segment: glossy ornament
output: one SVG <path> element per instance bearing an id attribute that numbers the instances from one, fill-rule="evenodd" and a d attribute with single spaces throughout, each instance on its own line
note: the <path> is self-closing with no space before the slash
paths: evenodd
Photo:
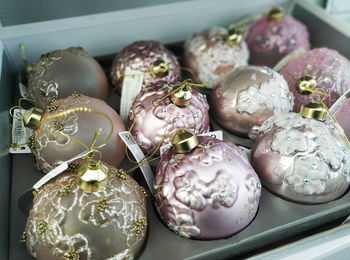
<path id="1" fill-rule="evenodd" d="M 38 259 L 132 259 L 137 256 L 142 248 L 146 236 L 147 220 L 146 201 L 143 188 L 139 186 L 137 182 L 123 172 L 103 163 L 102 165 L 109 173 L 104 187 L 93 192 L 79 188 L 77 171 L 66 171 L 40 188 L 36 193 L 26 226 L 26 244 L 31 255 Z"/>
<path id="2" fill-rule="evenodd" d="M 260 128 L 256 139 L 252 148 L 251 158 L 252 164 L 261 179 L 264 186 L 281 197 L 296 202 L 311 204 L 322 203 L 336 199 L 343 195 L 349 186 L 350 176 L 350 152 L 344 141 L 332 124 L 326 122 L 318 121 L 312 118 L 303 118 L 300 114 L 292 113 L 277 115 L 266 120 Z"/>
<path id="3" fill-rule="evenodd" d="M 275 65 L 286 55 L 300 48 L 308 49 L 310 47 L 309 36 L 306 26 L 289 15 L 283 13 L 283 11 L 277 8 L 272 8 L 268 14 L 259 19 L 251 26 L 247 35 L 246 40 L 250 53 L 250 57 L 249 64 L 254 65 L 267 66 L 272 68 Z"/>
<path id="4" fill-rule="evenodd" d="M 29 96 L 34 102 L 36 106 L 45 109 L 51 100 L 64 98 L 76 92 L 89 96 L 105 100 L 108 94 L 108 85 L 107 78 L 103 70 L 96 60 L 89 55 L 82 47 L 71 47 L 66 49 L 53 51 L 41 56 L 39 61 L 30 72 L 28 82 L 28 92 Z"/>
<path id="5" fill-rule="evenodd" d="M 126 68 L 139 71 L 144 72 L 144 85 L 152 84 L 160 80 L 162 81 L 175 82 L 181 80 L 180 66 L 174 54 L 164 47 L 164 45 L 157 41 L 152 41 L 137 41 L 127 46 L 120 52 L 115 57 L 111 70 L 111 80 L 117 92 L 121 95 L 123 81 L 124 77 L 129 75 L 125 75 Z"/>
<path id="6" fill-rule="evenodd" d="M 191 36 L 185 43 L 185 65 L 194 72 L 199 81 L 205 84 L 207 88 L 212 89 L 230 72 L 237 68 L 248 64 L 249 52 L 246 44 L 244 41 L 242 33 L 235 29 L 228 31 L 224 28 L 220 27 L 213 27 Z"/>
<path id="7" fill-rule="evenodd" d="M 198 136 L 198 146 L 188 153 L 178 153 L 172 148 L 163 154 L 157 168 L 156 180 L 153 190 L 155 205 L 162 219 L 171 230 L 183 237 L 199 239 L 214 239 L 225 238 L 245 228 L 253 219 L 256 215 L 261 193 L 261 185 L 257 176 L 245 155 L 234 144 L 209 137 Z"/>
<path id="8" fill-rule="evenodd" d="M 203 95 L 193 88 L 188 87 L 188 91 L 181 91 L 182 95 L 170 95 L 159 102 L 159 100 L 170 93 L 174 88 L 167 83 L 159 81 L 151 86 L 143 89 L 134 100 L 128 120 L 128 129 L 132 126 L 131 133 L 137 143 L 146 154 L 156 147 L 159 142 L 165 137 L 163 144 L 170 142 L 170 134 L 177 130 L 185 127 L 193 130 L 197 134 L 208 132 L 210 128 L 209 122 L 208 103 Z M 151 105 L 154 106 L 146 111 Z M 160 153 L 157 151 L 157 155 Z M 190 90 L 191 94 L 188 93 Z"/>
<path id="9" fill-rule="evenodd" d="M 92 143 L 96 131 L 102 130 L 95 143 L 95 147 L 102 143 L 108 136 L 111 130 L 111 125 L 107 118 L 99 114 L 88 112 L 73 112 L 54 119 L 50 119 L 46 121 L 37 129 L 39 121 L 34 124 L 35 131 L 30 139 L 30 147 L 36 159 L 37 168 L 47 173 L 65 161 L 86 150 L 82 145 L 68 138 L 46 134 L 47 131 L 53 133 L 71 137 L 76 139 L 89 147 Z M 74 108 L 81 107 L 85 107 L 97 110 L 107 114 L 113 123 L 114 129 L 111 137 L 108 141 L 105 146 L 99 149 L 102 154 L 103 161 L 116 167 L 120 164 L 124 157 L 125 153 L 125 145 L 117 133 L 125 131 L 125 127 L 119 115 L 109 106 L 102 100 L 84 96 L 79 94 L 74 94 L 64 99 L 56 100 L 50 103 L 45 112 L 40 119 L 41 120 L 48 116 Z M 24 121 L 32 120 L 38 121 L 36 116 L 35 120 L 30 118 Z"/>
<path id="10" fill-rule="evenodd" d="M 248 66 L 230 73 L 214 90 L 211 97 L 211 112 L 214 120 L 227 130 L 236 135 L 247 137 L 253 126 L 259 126 L 268 118 L 276 114 L 286 113 L 293 109 L 293 96 L 289 90 L 286 82 L 280 74 L 267 67 L 262 67 Z"/>
<path id="11" fill-rule="evenodd" d="M 290 90 L 292 91 L 295 98 L 294 111 L 299 112 L 302 104 L 303 104 L 309 101 L 313 98 L 317 100 L 316 96 L 309 91 L 305 91 L 305 88 L 315 88 L 319 91 L 322 91 L 329 95 L 324 97 L 323 102 L 329 107 L 343 94 L 350 89 L 350 61 L 334 50 L 326 48 L 316 48 L 305 53 L 289 62 L 283 69 L 281 73 L 288 83 Z"/>

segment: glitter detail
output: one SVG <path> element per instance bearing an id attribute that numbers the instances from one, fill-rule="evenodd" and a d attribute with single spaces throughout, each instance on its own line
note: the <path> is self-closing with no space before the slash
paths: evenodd
<path id="1" fill-rule="evenodd" d="M 46 96 L 46 92 L 44 90 L 40 90 L 39 95 L 42 96 Z"/>
<path id="2" fill-rule="evenodd" d="M 148 194 L 147 193 L 146 189 L 144 187 L 140 186 L 140 190 L 142 194 L 143 194 L 146 198 Z"/>
<path id="3" fill-rule="evenodd" d="M 22 244 L 26 243 L 27 237 L 26 236 L 26 232 L 25 231 L 21 234 L 20 239 L 20 243 L 24 243 Z"/>
<path id="4" fill-rule="evenodd" d="M 104 197 L 100 199 L 97 202 L 97 206 L 98 210 L 102 212 L 109 207 L 109 203 L 106 197 Z"/>
<path id="5" fill-rule="evenodd" d="M 46 222 L 43 220 L 39 221 L 39 222 L 37 226 L 38 233 L 39 235 L 43 233 L 48 229 L 48 225 L 47 222 Z"/>
<path id="6" fill-rule="evenodd" d="M 40 190 L 40 188 L 36 189 L 32 191 L 33 196 L 37 195 Z"/>
<path id="7" fill-rule="evenodd" d="M 64 125 L 63 124 L 58 122 L 59 121 L 54 121 L 53 124 L 54 124 L 54 128 L 59 131 L 62 131 L 64 129 Z"/>
<path id="8" fill-rule="evenodd" d="M 122 169 L 118 169 L 118 171 L 116 175 L 123 180 L 126 180 L 127 176 L 127 175 L 126 171 Z"/>
<path id="9" fill-rule="evenodd" d="M 80 163 L 76 162 L 72 162 L 68 164 L 68 170 L 71 171 L 75 171 L 80 167 Z"/>
<path id="10" fill-rule="evenodd" d="M 35 147 L 35 143 L 34 136 L 32 136 L 28 138 L 27 143 L 28 146 L 32 151 Z"/>
<path id="11" fill-rule="evenodd" d="M 71 190 L 71 186 L 72 187 L 71 183 L 69 183 L 65 185 L 60 192 L 61 197 L 62 196 L 66 196 Z"/>
<path id="12" fill-rule="evenodd" d="M 143 218 L 141 218 L 136 221 L 134 225 L 135 225 L 135 229 L 134 233 L 136 236 L 140 236 L 146 228 L 147 224 L 146 220 Z"/>
<path id="13" fill-rule="evenodd" d="M 72 93 L 72 97 L 74 98 L 78 98 L 77 97 L 81 96 L 81 94 L 75 91 Z"/>
<path id="14" fill-rule="evenodd" d="M 68 260 L 79 260 L 80 258 L 79 253 L 80 252 L 72 249 L 68 249 L 68 251 L 67 249 L 64 255 L 65 258 L 63 259 Z"/>
<path id="15" fill-rule="evenodd" d="M 53 112 L 57 110 L 58 109 L 58 105 L 49 105 L 48 107 L 47 105 L 47 109 L 49 112 Z"/>

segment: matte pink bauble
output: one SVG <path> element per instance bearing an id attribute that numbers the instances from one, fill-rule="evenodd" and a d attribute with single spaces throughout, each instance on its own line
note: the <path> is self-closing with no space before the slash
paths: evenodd
<path id="1" fill-rule="evenodd" d="M 174 54 L 164 47 L 164 45 L 157 41 L 152 41 L 137 41 L 127 46 L 115 56 L 111 71 L 111 80 L 117 92 L 121 95 L 122 89 L 122 85 L 126 68 L 139 71 L 144 72 L 144 85 L 148 85 L 160 80 L 164 81 L 173 82 L 180 81 L 181 77 L 180 66 Z M 162 60 L 168 66 L 169 70 L 161 75 L 157 75 L 152 72 L 155 62 Z"/>
<path id="2" fill-rule="evenodd" d="M 30 143 L 31 149 L 36 159 L 37 167 L 45 173 L 50 171 L 65 161 L 86 150 L 82 145 L 65 137 L 49 135 L 42 130 L 75 138 L 89 147 L 90 147 L 95 134 L 99 129 L 103 129 L 95 144 L 96 147 L 103 142 L 110 133 L 111 125 L 109 121 L 103 115 L 87 112 L 74 112 L 54 119 L 50 119 L 44 122 L 41 127 L 36 129 L 30 139 Z M 73 108 L 80 107 L 85 107 L 94 109 L 102 112 L 108 115 L 113 123 L 114 129 L 111 137 L 108 141 L 105 146 L 100 149 L 103 161 L 116 167 L 120 164 L 124 157 L 125 153 L 125 145 L 117 133 L 125 131 L 125 127 L 119 115 L 109 106 L 102 100 L 77 94 L 75 94 L 64 99 L 57 100 L 50 103 L 42 117 L 41 121 L 47 116 Z"/>
<path id="3" fill-rule="evenodd" d="M 106 164 L 102 164 L 108 171 L 108 177 L 106 185 L 101 189 L 93 192 L 84 190 L 78 185 L 78 175 L 76 171 L 66 171 L 40 188 L 33 200 L 33 207 L 30 212 L 26 226 L 26 244 L 31 255 L 39 260 L 82 259 L 132 259 L 139 255 L 146 237 L 147 227 L 147 218 L 146 201 L 143 188 L 138 185 L 136 181 L 127 175 L 121 176 L 118 170 Z"/>
<path id="4" fill-rule="evenodd" d="M 329 95 L 324 97 L 323 102 L 329 107 L 343 94 L 350 89 L 350 61 L 334 50 L 326 48 L 316 48 L 305 53 L 289 62 L 283 69 L 281 72 L 288 84 L 290 89 L 293 93 L 295 98 L 294 109 L 295 112 L 299 112 L 302 105 L 308 102 L 313 98 L 317 101 L 317 97 L 313 93 L 303 94 L 297 89 L 303 84 L 307 84 L 318 88 L 318 92 L 323 91 Z"/>
<path id="5" fill-rule="evenodd" d="M 58 99 L 64 98 L 70 95 L 74 92 L 78 92 L 85 95 L 105 100 L 108 94 L 108 85 L 107 78 L 103 70 L 96 60 L 90 56 L 82 47 L 71 47 L 63 50 L 56 50 L 41 56 L 39 61 L 30 72 L 28 82 L 28 93 L 30 98 L 33 99 L 36 106 L 45 109 L 46 107 L 53 98 Z"/>
<path id="6" fill-rule="evenodd" d="M 306 26 L 301 23 L 288 14 L 282 14 L 283 16 L 277 19 L 270 19 L 268 14 L 259 19 L 251 26 L 247 35 L 246 40 L 250 53 L 250 57 L 249 64 L 254 65 L 267 66 L 272 67 L 286 55 L 302 47 L 308 49 L 310 45 L 309 40 L 309 35 Z"/>
<path id="7" fill-rule="evenodd" d="M 264 186 L 270 190 L 283 198 L 297 202 L 311 204 L 321 203 L 337 199 L 345 193 L 349 185 L 350 177 L 350 152 L 344 141 L 335 128 L 330 123 L 320 121 L 310 118 L 303 118 L 300 114 L 292 113 L 277 115 L 266 120 L 260 128 L 256 139 L 252 148 L 251 158 L 252 164 L 261 179 Z"/>
<path id="8" fill-rule="evenodd" d="M 261 185 L 258 177 L 244 154 L 234 144 L 209 137 L 198 136 L 199 145 L 190 152 L 183 154 L 176 153 L 173 148 L 163 154 L 157 168 L 156 180 L 153 191 L 156 208 L 166 225 L 174 232 L 184 237 L 199 239 L 214 239 L 225 238 L 245 228 L 253 219 L 257 213 L 261 192 Z"/>
<path id="9" fill-rule="evenodd" d="M 228 32 L 225 28 L 219 27 L 213 27 L 191 36 L 185 43 L 185 63 L 188 68 L 192 69 L 199 81 L 206 84 L 206 87 L 212 89 L 230 72 L 237 68 L 248 64 L 249 52 L 246 44 L 243 40 L 235 44 L 229 44 L 227 41 Z"/>
<path id="10" fill-rule="evenodd" d="M 142 149 L 146 153 L 154 149 L 161 140 L 163 140 L 163 144 L 168 143 L 172 137 L 169 135 L 177 130 L 185 127 L 193 130 L 197 134 L 208 132 L 210 128 L 209 121 L 208 104 L 204 96 L 196 90 L 192 88 L 192 97 L 189 104 L 186 106 L 178 106 L 172 102 L 170 96 L 169 96 L 158 103 L 159 100 L 170 93 L 174 89 L 167 83 L 159 81 L 146 88 L 144 88 L 134 100 L 128 120 L 128 129 L 132 126 L 131 133 L 137 143 Z M 145 110 L 152 105 L 153 105 L 152 109 Z M 164 141 L 162 137 L 166 137 Z M 158 155 L 159 151 L 155 154 Z"/>
<path id="11" fill-rule="evenodd" d="M 243 137 L 247 137 L 252 127 L 261 125 L 266 119 L 275 114 L 286 113 L 293 109 L 293 97 L 284 78 L 278 73 L 267 67 L 246 66 L 247 67 L 235 70 L 228 75 L 214 90 L 211 97 L 211 113 L 215 121 L 230 132 Z"/>

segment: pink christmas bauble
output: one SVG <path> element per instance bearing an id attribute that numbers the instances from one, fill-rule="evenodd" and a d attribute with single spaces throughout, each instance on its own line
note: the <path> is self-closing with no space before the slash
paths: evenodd
<path id="1" fill-rule="evenodd" d="M 308 49 L 310 45 L 309 40 L 309 35 L 306 26 L 301 23 L 288 14 L 284 14 L 283 18 L 279 20 L 270 20 L 267 15 L 266 15 L 259 19 L 251 26 L 247 35 L 246 40 L 250 53 L 250 57 L 249 64 L 253 65 L 268 66 L 272 68 L 274 65 L 286 55 L 302 47 Z"/>
<path id="2" fill-rule="evenodd" d="M 157 168 L 156 180 L 153 189 L 154 198 L 156 207 L 165 224 L 174 232 L 184 237 L 199 239 L 215 239 L 227 237 L 243 229 L 253 220 L 258 208 L 261 192 L 261 185 L 256 174 L 245 155 L 234 144 L 209 137 L 198 136 L 199 145 L 191 151 L 185 154 L 177 154 L 172 148 L 163 154 Z"/>
<path id="3" fill-rule="evenodd" d="M 292 113 L 277 115 L 266 120 L 260 128 L 256 139 L 252 147 L 251 160 L 254 168 L 258 174 L 264 186 L 281 197 L 289 200 L 302 203 L 313 204 L 322 203 L 336 199 L 344 194 L 349 186 L 350 176 L 350 153 L 349 149 L 342 138 L 332 124 L 320 121 L 310 118 L 303 118 L 300 114 Z"/>
<path id="4" fill-rule="evenodd" d="M 329 107 L 345 92 L 350 89 L 350 61 L 334 50 L 326 48 L 317 48 L 307 52 L 292 60 L 285 66 L 281 72 L 288 84 L 290 89 L 293 93 L 295 98 L 294 109 L 295 112 L 299 112 L 302 105 L 314 98 L 317 100 L 317 97 L 313 94 L 301 94 L 297 89 L 302 77 L 310 77 L 310 80 L 314 80 L 317 88 L 322 91 L 326 92 L 329 96 L 325 96 L 323 100 L 325 104 Z"/>
<path id="5" fill-rule="evenodd" d="M 28 84 L 28 92 L 29 96 L 34 102 L 36 106 L 45 109 L 53 98 L 58 99 L 64 98 L 70 95 L 74 92 L 78 92 L 85 95 L 106 100 L 108 93 L 108 85 L 107 78 L 102 68 L 97 61 L 93 58 L 81 47 L 71 47 L 63 50 L 56 50 L 41 56 L 39 61 L 33 68 L 29 75 Z"/>
<path id="6" fill-rule="evenodd" d="M 122 85 L 126 68 L 139 71 L 144 72 L 144 85 L 148 85 L 160 80 L 164 81 L 173 82 L 181 80 L 181 74 L 179 66 L 180 66 L 174 54 L 165 48 L 164 45 L 157 41 L 147 41 L 137 41 L 127 46 L 120 52 L 115 57 L 111 70 L 111 81 L 120 95 L 122 91 Z M 153 64 L 159 60 L 163 60 L 168 66 L 170 70 L 163 76 L 159 76 L 151 74 Z"/>
<path id="7" fill-rule="evenodd" d="M 102 143 L 110 133 L 111 125 L 108 119 L 99 114 L 87 112 L 74 112 L 54 119 L 50 119 L 44 122 L 41 127 L 36 129 L 30 139 L 30 144 L 32 152 L 36 159 L 37 167 L 45 173 L 47 173 L 65 161 L 70 159 L 87 149 L 80 144 L 66 137 L 50 135 L 45 132 L 49 132 L 74 138 L 86 145 L 89 148 L 96 132 L 100 129 L 103 130 L 96 140 L 95 147 Z M 50 103 L 43 115 L 41 120 L 50 115 L 68 110 L 69 109 L 79 107 L 86 107 L 100 111 L 108 115 L 112 122 L 114 129 L 110 138 L 104 147 L 100 148 L 102 155 L 103 161 L 115 167 L 119 166 L 125 155 L 125 145 L 117 133 L 125 131 L 125 127 L 119 115 L 109 106 L 102 100 L 89 97 L 78 94 L 75 94 L 64 99 L 56 100 Z"/>
<path id="8" fill-rule="evenodd" d="M 266 119 L 275 114 L 286 113 L 292 110 L 293 106 L 293 97 L 284 78 L 278 73 L 267 67 L 246 66 L 248 67 L 235 70 L 227 75 L 227 76 L 214 90 L 211 97 L 211 113 L 215 121 L 230 132 L 243 137 L 247 137 L 253 126 L 260 126 Z"/>
<path id="9" fill-rule="evenodd" d="M 144 88 L 134 100 L 128 119 L 128 129 L 134 124 L 131 130 L 131 133 L 137 143 L 142 149 L 146 153 L 153 149 L 164 137 L 163 144 L 168 143 L 172 137 L 169 135 L 177 130 L 185 127 L 194 130 L 195 134 L 198 134 L 208 132 L 210 128 L 208 111 L 209 107 L 207 102 L 204 96 L 196 90 L 192 88 L 192 97 L 188 106 L 183 107 L 175 105 L 172 101 L 170 97 L 168 97 L 159 102 L 160 99 L 170 93 L 174 89 L 166 83 L 158 81 L 150 87 Z M 154 106 L 148 110 L 145 109 L 152 105 Z M 155 154 L 158 155 L 159 151 Z"/>
<path id="10" fill-rule="evenodd" d="M 225 28 L 219 27 L 213 27 L 191 36 L 185 43 L 185 63 L 195 74 L 199 81 L 206 84 L 206 87 L 211 89 L 215 87 L 228 73 L 237 68 L 248 64 L 249 52 L 246 44 L 244 40 L 240 43 L 236 45 L 229 45 L 226 41 L 226 37 L 228 32 Z"/>

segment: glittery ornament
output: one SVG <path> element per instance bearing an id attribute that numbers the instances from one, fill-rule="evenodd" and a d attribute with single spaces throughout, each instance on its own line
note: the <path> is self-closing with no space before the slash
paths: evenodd
<path id="1" fill-rule="evenodd" d="M 26 226 L 26 244 L 31 255 L 38 259 L 132 259 L 139 254 L 145 239 L 147 224 L 146 199 L 139 186 L 132 178 L 127 175 L 122 179 L 117 176 L 118 170 L 106 164 L 102 164 L 109 171 L 106 185 L 100 190 L 93 192 L 83 190 L 78 184 L 78 176 L 75 171 L 66 171 L 40 188 L 33 200 L 33 207 L 29 215 Z"/>
<path id="2" fill-rule="evenodd" d="M 108 92 L 108 87 L 107 78 L 103 70 L 96 60 L 91 57 L 82 47 L 71 47 L 63 50 L 56 50 L 41 56 L 39 61 L 30 72 L 28 82 L 28 93 L 30 98 L 34 100 L 36 106 L 45 109 L 46 107 L 53 98 L 58 99 L 64 98 L 75 92 L 78 92 L 85 95 L 102 99 L 106 99 Z"/>
<path id="3" fill-rule="evenodd" d="M 95 132 L 102 130 L 96 141 L 95 146 L 101 144 L 107 137 L 110 134 L 111 128 L 110 122 L 103 116 L 99 114 L 86 112 L 73 112 L 54 119 L 50 119 L 46 121 L 38 128 L 34 124 L 33 128 L 37 128 L 34 132 L 30 140 L 31 149 L 36 159 L 38 166 L 45 174 L 65 161 L 86 150 L 82 145 L 66 137 L 50 135 L 46 133 L 47 131 L 51 133 L 58 134 L 74 138 L 78 140 L 89 147 L 93 140 Z M 114 129 L 111 137 L 105 146 L 99 149 L 105 162 L 116 167 L 120 164 L 124 157 L 125 153 L 125 145 L 117 133 L 125 131 L 125 127 L 121 119 L 117 113 L 102 100 L 88 97 L 77 94 L 72 96 L 51 102 L 40 120 L 44 120 L 48 116 L 74 108 L 79 107 L 86 107 L 100 111 L 108 115 L 113 123 Z"/>
<path id="4" fill-rule="evenodd" d="M 259 129 L 257 137 L 253 145 L 251 156 L 252 164 L 261 179 L 264 186 L 280 196 L 289 200 L 302 203 L 313 204 L 322 203 L 336 199 L 345 193 L 349 185 L 350 177 L 350 152 L 344 141 L 332 124 L 320 121 L 310 118 L 303 118 L 300 114 L 292 113 L 277 115 L 266 120 Z"/>
<path id="5" fill-rule="evenodd" d="M 324 96 L 323 102 L 329 107 L 343 94 L 350 89 L 350 62 L 336 51 L 326 48 L 316 48 L 305 53 L 289 62 L 283 69 L 281 73 L 288 83 L 290 89 L 293 93 L 295 98 L 294 111 L 299 112 L 302 104 L 306 103 L 316 96 L 311 93 L 300 93 L 303 86 L 308 85 L 313 88 L 323 91 L 330 96 Z"/>
<path id="6" fill-rule="evenodd" d="M 199 239 L 215 239 L 227 237 L 245 228 L 253 219 L 257 212 L 261 191 L 261 185 L 258 177 L 244 154 L 234 144 L 209 137 L 198 136 L 198 146 L 191 151 L 183 154 L 175 153 L 174 147 L 163 154 L 157 168 L 156 180 L 153 190 L 155 204 L 158 211 L 163 220 L 170 229 L 183 237 Z"/>
<path id="7" fill-rule="evenodd" d="M 191 91 L 192 95 L 187 106 L 181 106 L 174 104 L 170 96 L 159 102 L 159 100 L 170 93 L 174 89 L 167 83 L 159 81 L 146 88 L 144 88 L 134 100 L 128 120 L 128 129 L 134 124 L 131 129 L 131 133 L 137 143 L 145 153 L 147 153 L 156 147 L 163 137 L 167 137 L 163 140 L 163 144 L 170 142 L 170 134 L 179 129 L 184 127 L 193 129 L 196 134 L 208 132 L 210 128 L 208 111 L 209 107 L 204 96 L 196 90 L 192 88 Z M 145 110 L 152 105 L 154 106 L 151 109 Z"/>
<path id="8" fill-rule="evenodd" d="M 246 39 L 250 53 L 250 57 L 249 64 L 256 65 L 263 65 L 272 67 L 286 55 L 302 47 L 308 49 L 310 45 L 309 40 L 309 35 L 306 27 L 300 22 L 296 20 L 290 15 L 281 13 L 283 15 L 276 16 L 269 14 L 264 16 L 256 21 L 250 28 L 248 33 Z"/>
<path id="9" fill-rule="evenodd" d="M 175 56 L 158 41 L 137 41 L 127 46 L 119 53 L 115 57 L 111 70 L 111 81 L 120 95 L 122 91 L 122 85 L 124 77 L 129 75 L 125 75 L 126 68 L 139 71 L 144 72 L 144 85 L 148 85 L 160 80 L 165 81 L 172 82 L 181 80 L 181 74 L 178 61 Z"/>
<path id="10" fill-rule="evenodd" d="M 286 113 L 293 109 L 293 96 L 289 90 L 286 82 L 280 74 L 267 67 L 262 67 L 248 66 L 230 73 L 214 90 L 211 97 L 211 111 L 214 120 L 220 124 L 224 128 L 236 135 L 247 137 L 249 132 L 253 126 L 260 126 L 266 119 L 275 114 Z"/>
<path id="11" fill-rule="evenodd" d="M 191 36 L 185 43 L 185 63 L 195 74 L 199 81 L 206 84 L 206 87 L 212 89 L 231 71 L 241 66 L 246 66 L 249 58 L 249 52 L 246 44 L 243 39 L 239 40 L 238 36 L 241 32 L 237 32 L 236 42 L 231 43 L 228 38 L 230 36 L 229 32 L 225 28 L 217 27 L 213 27 Z"/>
<path id="12" fill-rule="evenodd" d="M 336 119 L 343 129 L 348 139 L 350 139 L 350 119 L 349 121 L 350 113 L 350 91 L 348 91 L 343 97 L 343 98 L 338 99 L 338 100 L 330 109 L 331 111 L 334 115 Z"/>

